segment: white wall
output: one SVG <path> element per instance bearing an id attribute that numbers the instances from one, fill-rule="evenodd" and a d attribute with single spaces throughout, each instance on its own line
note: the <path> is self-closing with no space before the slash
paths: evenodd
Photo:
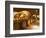
<path id="1" fill-rule="evenodd" d="M 4 36 L 5 36 L 5 0 L 0 0 L 0 38 L 5 38 Z M 39 35 L 39 36 L 23 36 L 23 37 L 16 37 L 16 38 L 46 38 L 46 35 Z M 44 2 L 45 4 L 46 0 L 19 0 L 19 1 L 29 1 L 29 2 Z M 18 0 L 15 0 L 18 1 Z M 46 8 L 45 8 L 46 9 Z M 46 13 L 45 13 L 46 14 Z M 46 16 L 46 15 L 45 15 Z M 46 21 L 46 20 L 45 21 Z M 46 25 L 46 24 L 45 24 Z M 45 27 L 46 27 L 46 26 Z M 45 28 L 46 29 L 46 28 Z M 46 31 L 45 32 L 46 32 Z"/>

